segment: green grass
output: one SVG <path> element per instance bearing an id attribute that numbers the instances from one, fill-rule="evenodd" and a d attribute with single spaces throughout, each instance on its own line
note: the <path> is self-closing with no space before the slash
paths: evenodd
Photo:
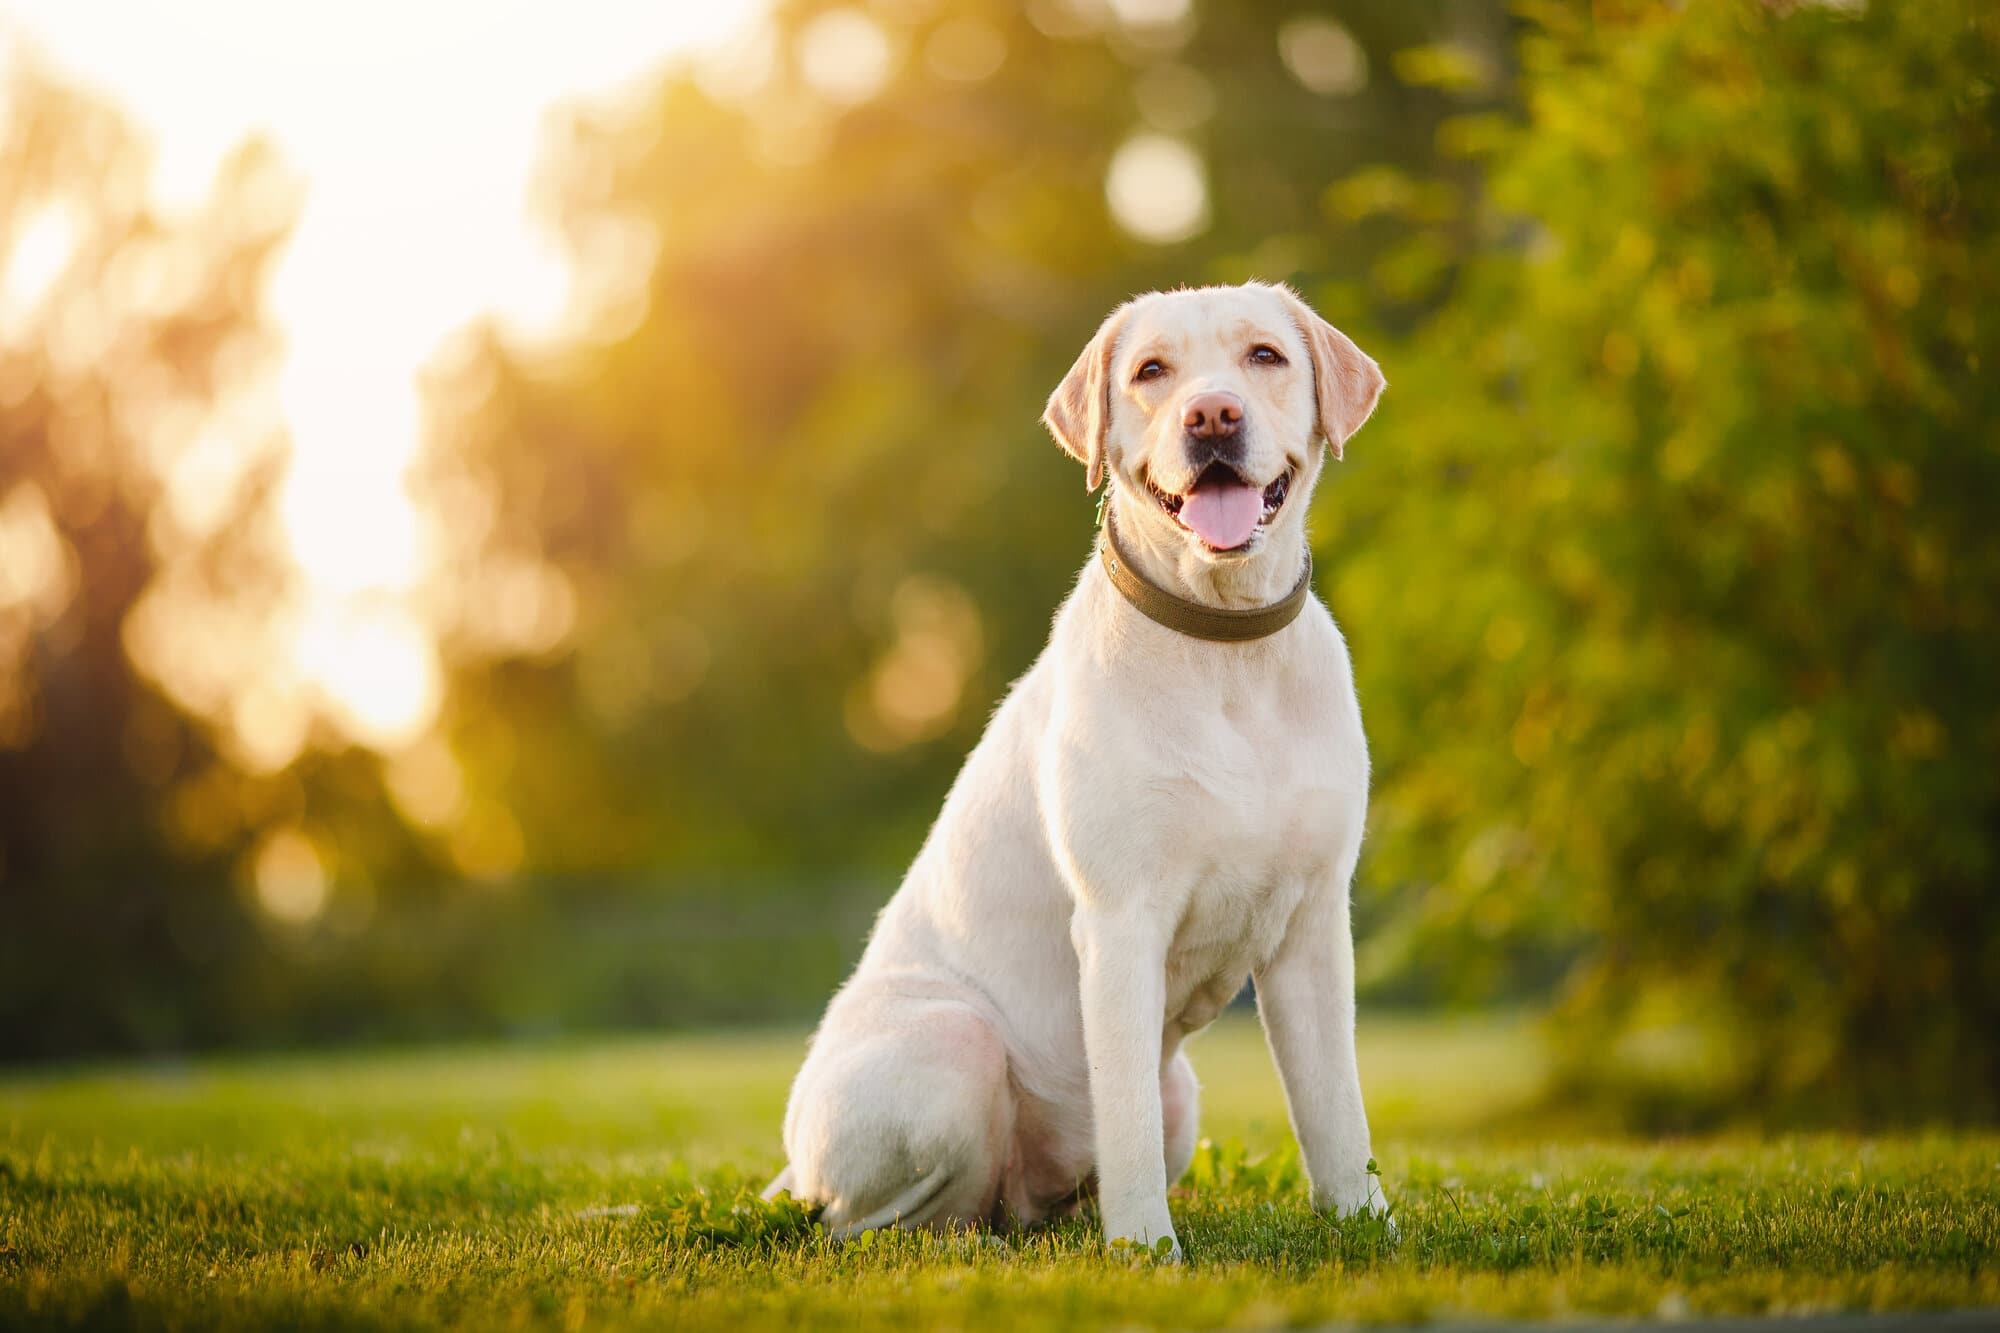
<path id="1" fill-rule="evenodd" d="M 1378 1022 L 1364 1027 L 1363 1056 L 1381 1165 L 1402 1229 L 1392 1244 L 1369 1224 L 1334 1225 L 1309 1212 L 1270 1067 L 1253 1025 L 1232 1017 L 1196 1044 L 1210 1145 L 1173 1200 L 1189 1262 L 1176 1268 L 1100 1247 L 1083 1221 L 1026 1237 L 896 1235 L 842 1247 L 817 1236 L 799 1212 L 745 1202 L 778 1163 L 777 1122 L 801 1041 L 796 1034 L 633 1040 L 551 1048 L 448 1050 L 90 1069 L 0 1080 L 0 1326 L 191 1327 L 826 1327 L 1253 1326 L 1317 1320 L 1403 1322 L 1477 1313 L 1528 1317 L 2000 1305 L 2000 1134 L 1638 1141 L 1586 1136 L 1532 1119 L 1542 1068 L 1527 1028 L 1513 1022 Z"/>

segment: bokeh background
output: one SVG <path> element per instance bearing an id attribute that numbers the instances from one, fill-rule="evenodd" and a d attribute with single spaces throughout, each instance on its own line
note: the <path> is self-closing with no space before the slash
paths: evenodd
<path id="1" fill-rule="evenodd" d="M 1314 501 L 1318 586 L 1351 640 L 1377 775 L 1357 898 L 1365 1008 L 1488 1007 L 1541 1016 L 1552 1059 L 1545 1096 L 1650 1124 L 1992 1119 L 2000 1105 L 2000 10 L 1989 4 L 1416 0 L 890 0 L 537 7 L 130 5 L 0 6 L 0 1003 L 0 1060 L 809 1022 L 844 972 L 1002 690 L 1032 660 L 1090 542 L 1094 504 L 1034 418 L 1102 312 L 1133 291 L 1182 283 L 1288 279 L 1384 364 L 1391 391 Z"/>

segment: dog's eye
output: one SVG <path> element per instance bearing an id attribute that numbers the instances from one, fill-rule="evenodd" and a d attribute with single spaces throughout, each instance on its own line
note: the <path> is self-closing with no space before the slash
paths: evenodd
<path id="1" fill-rule="evenodd" d="M 1167 367 L 1159 359 L 1148 359 L 1137 368 L 1134 376 L 1135 382 L 1144 382 L 1159 378 L 1166 373 Z"/>
<path id="2" fill-rule="evenodd" d="M 1251 360 L 1260 364 L 1273 366 L 1286 364 L 1286 359 L 1275 348 L 1264 344 L 1259 344 L 1251 349 L 1249 356 Z"/>

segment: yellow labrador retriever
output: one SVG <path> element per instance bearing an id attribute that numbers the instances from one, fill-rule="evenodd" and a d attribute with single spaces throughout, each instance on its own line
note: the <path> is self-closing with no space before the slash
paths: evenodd
<path id="1" fill-rule="evenodd" d="M 823 1221 L 839 1236 L 879 1227 L 1039 1221 L 1097 1192 L 1105 1237 L 1178 1248 L 1167 1196 L 1197 1142 L 1197 1083 L 1183 1046 L 1251 977 L 1318 1207 L 1347 1213 L 1379 1204 L 1355 1052 L 1349 890 L 1363 831 L 1369 765 L 1346 646 L 1329 612 L 1311 593 L 1304 515 L 1327 448 L 1335 457 L 1372 411 L 1385 382 L 1374 362 L 1284 286 L 1253 284 L 1143 295 L 1107 317 L 1049 401 L 1043 422 L 1086 468 L 1089 487 L 1111 480 L 1100 546 L 1057 615 L 1048 647 L 995 713 L 851 978 L 832 999 L 792 1089 L 783 1133 L 789 1164 L 768 1190 L 824 1204 Z"/>

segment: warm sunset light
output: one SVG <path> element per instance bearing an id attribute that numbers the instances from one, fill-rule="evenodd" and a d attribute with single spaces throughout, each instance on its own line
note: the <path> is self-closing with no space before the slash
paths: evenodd
<path id="1" fill-rule="evenodd" d="M 0 0 L 0 1329 L 651 1330 L 1504 1327 L 1519 1333 L 1957 1333 L 2000 1312 L 2000 115 L 2000 2 L 1978 0 Z"/>
<path id="2" fill-rule="evenodd" d="M 285 345 L 273 388 L 291 453 L 278 498 L 286 545 L 301 577 L 276 660 L 266 657 L 231 709 L 239 747 L 259 767 L 279 767 L 295 754 L 315 713 L 369 746 L 397 749 L 423 733 L 440 701 L 440 669 L 420 594 L 438 537 L 405 485 L 422 442 L 418 374 L 452 331 L 489 314 L 525 338 L 560 332 L 571 300 L 564 263 L 530 212 L 530 186 L 550 109 L 572 99 L 605 99 L 688 52 L 726 42 L 753 17 L 760 0 L 691 4 L 609 0 L 582 11 L 527 3 L 425 3 L 302 7 L 229 0 L 139 6 L 108 0 L 18 0 L 0 8 L 0 43 L 38 55 L 57 73 L 117 103 L 152 141 L 154 198 L 171 212 L 200 204 L 224 155 L 253 135 L 271 142 L 304 194 L 296 228 L 275 272 L 268 306 Z M 72 240 L 63 214 L 49 212 L 18 242 L 0 303 L 1 331 L 66 262 Z M 865 29 L 830 27 L 825 77 L 859 88 L 846 47 L 868 44 Z M 869 49 L 861 64 L 879 68 L 885 53 Z"/>

